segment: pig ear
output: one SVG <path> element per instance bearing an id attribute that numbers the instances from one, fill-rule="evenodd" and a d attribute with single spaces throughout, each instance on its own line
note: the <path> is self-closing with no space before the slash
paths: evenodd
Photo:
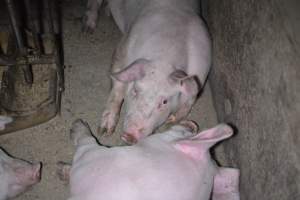
<path id="1" fill-rule="evenodd" d="M 176 70 L 170 74 L 170 79 L 174 82 L 180 85 L 180 90 L 182 93 L 190 96 L 190 95 L 194 96 L 197 95 L 201 87 L 201 83 L 198 80 L 196 76 L 188 76 L 184 71 L 180 70 Z"/>
<path id="2" fill-rule="evenodd" d="M 232 136 L 233 132 L 233 130 L 229 125 L 225 124 L 220 124 L 216 126 L 215 127 L 201 132 L 192 138 L 192 140 L 207 144 L 208 149 L 209 148 L 218 142 Z"/>
<path id="3" fill-rule="evenodd" d="M 112 74 L 112 77 L 122 82 L 129 82 L 142 79 L 145 75 L 145 66 L 151 61 L 144 59 L 138 59 L 128 66 L 122 70 L 118 72 Z"/>
<path id="4" fill-rule="evenodd" d="M 192 137 L 187 139 L 177 141 L 175 144 L 175 148 L 176 148 L 189 156 L 194 158 L 197 159 L 201 158 L 201 154 L 208 151 L 210 147 L 217 143 L 218 142 L 225 139 L 229 137 L 233 134 L 233 131 L 231 127 L 225 124 L 221 124 L 215 127 L 201 132 L 195 136 Z"/>
<path id="5" fill-rule="evenodd" d="M 230 168 L 220 168 L 218 172 L 214 178 L 214 182 L 212 194 L 212 200 L 238 200 L 240 199 L 239 190 L 239 176 L 240 174 L 238 169 Z"/>

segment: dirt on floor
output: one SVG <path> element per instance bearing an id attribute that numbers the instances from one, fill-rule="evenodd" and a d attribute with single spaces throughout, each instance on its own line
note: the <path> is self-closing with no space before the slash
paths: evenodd
<path id="1" fill-rule="evenodd" d="M 62 111 L 61 116 L 58 116 L 48 122 L 38 126 L 24 130 L 0 136 L 0 146 L 13 155 L 31 161 L 43 161 L 43 172 L 41 182 L 34 187 L 29 191 L 17 198 L 19 200 L 60 200 L 67 199 L 69 191 L 68 186 L 59 180 L 56 174 L 56 163 L 59 161 L 71 161 L 74 150 L 69 137 L 70 124 L 77 118 L 81 118 L 87 121 L 91 127 L 92 131 L 96 131 L 100 121 L 101 114 L 103 110 L 110 88 L 109 70 L 113 51 L 119 40 L 121 35 L 112 18 L 101 14 L 96 31 L 90 35 L 85 35 L 81 33 L 81 18 L 85 8 L 84 1 L 64 1 L 62 6 L 63 12 L 63 34 L 65 67 L 65 90 L 62 101 Z M 211 127 L 216 124 L 216 115 L 212 103 L 210 89 L 207 84 L 201 97 L 197 102 L 192 111 L 189 118 L 197 121 L 201 129 Z M 114 138 L 100 138 L 101 142 L 108 144 L 120 144 L 118 135 L 120 129 L 118 128 Z"/>

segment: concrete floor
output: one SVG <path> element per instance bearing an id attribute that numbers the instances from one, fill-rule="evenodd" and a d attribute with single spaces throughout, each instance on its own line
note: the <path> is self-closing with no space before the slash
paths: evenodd
<path id="1" fill-rule="evenodd" d="M 113 50 L 120 38 L 120 33 L 114 23 L 112 18 L 102 15 L 99 21 L 97 29 L 94 34 L 86 36 L 81 34 L 81 17 L 85 6 L 82 2 L 74 3 L 74 1 L 64 1 L 63 8 L 63 26 L 64 44 L 65 66 L 65 85 L 66 89 L 63 95 L 62 106 L 62 115 L 55 118 L 44 124 L 24 130 L 1 136 L 0 137 L 0 145 L 14 156 L 23 158 L 32 161 L 43 161 L 43 173 L 41 182 L 26 193 L 17 198 L 19 200 L 60 200 L 67 199 L 68 195 L 68 186 L 63 184 L 56 176 L 56 163 L 59 161 L 71 161 L 73 152 L 73 148 L 69 138 L 69 131 L 70 125 L 75 118 L 82 118 L 89 123 L 93 132 L 97 129 L 107 96 L 110 89 L 110 80 L 108 74 Z M 197 121 L 201 129 L 211 127 L 216 124 L 216 115 L 212 103 L 210 90 L 207 85 L 201 98 L 196 103 L 189 118 Z M 115 138 L 100 138 L 101 142 L 108 144 L 118 144 L 118 130 Z"/>

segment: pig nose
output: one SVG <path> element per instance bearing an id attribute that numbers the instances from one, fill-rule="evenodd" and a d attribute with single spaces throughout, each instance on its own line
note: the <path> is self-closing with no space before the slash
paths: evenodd
<path id="1" fill-rule="evenodd" d="M 137 143 L 137 140 L 135 136 L 131 134 L 128 133 L 124 133 L 121 137 L 122 140 L 128 144 L 133 144 Z"/>

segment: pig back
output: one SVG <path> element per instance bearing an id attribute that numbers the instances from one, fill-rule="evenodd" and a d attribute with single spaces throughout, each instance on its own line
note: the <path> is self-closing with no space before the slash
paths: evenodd
<path id="1" fill-rule="evenodd" d="M 100 150 L 97 157 L 86 159 L 85 163 L 74 163 L 71 172 L 71 193 L 74 197 L 77 195 L 84 195 L 84 199 L 88 200 L 99 199 L 99 193 L 103 199 L 123 199 L 138 200 L 142 199 L 147 200 L 153 199 L 176 200 L 189 199 L 193 200 L 202 195 L 200 191 L 204 180 L 207 185 L 212 185 L 210 179 L 204 178 L 201 168 L 198 164 L 174 149 L 159 148 L 153 147 L 142 147 L 134 146 L 132 147 L 126 147 L 112 148 L 108 151 L 104 152 Z M 206 170 L 205 174 L 209 174 Z"/>

